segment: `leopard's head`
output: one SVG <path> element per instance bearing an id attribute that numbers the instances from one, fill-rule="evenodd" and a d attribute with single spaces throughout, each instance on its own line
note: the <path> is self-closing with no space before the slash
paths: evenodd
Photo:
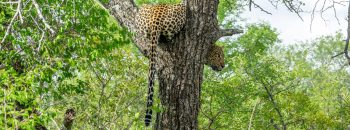
<path id="1" fill-rule="evenodd" d="M 216 71 L 220 71 L 225 67 L 224 58 L 224 52 L 223 47 L 221 47 L 217 45 L 213 44 L 209 49 L 207 54 L 206 56 L 206 60 L 205 64 L 209 66 L 214 70 Z"/>

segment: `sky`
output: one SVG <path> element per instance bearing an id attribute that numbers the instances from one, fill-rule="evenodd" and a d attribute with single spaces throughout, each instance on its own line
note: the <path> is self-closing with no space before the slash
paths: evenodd
<path id="1" fill-rule="evenodd" d="M 344 3 L 345 6 L 340 5 L 336 5 L 336 10 L 339 21 L 339 24 L 335 17 L 333 9 L 326 11 L 323 15 L 326 20 L 322 20 L 320 13 L 316 13 L 310 31 L 311 17 L 311 13 L 303 13 L 301 14 L 303 21 L 294 13 L 289 12 L 283 5 L 279 5 L 278 9 L 276 9 L 270 4 L 268 0 L 256 0 L 257 5 L 258 4 L 266 10 L 272 13 L 272 16 L 266 13 L 261 11 L 257 8 L 254 8 L 250 11 L 247 9 L 241 16 L 246 19 L 246 23 L 255 23 L 264 22 L 269 23 L 272 27 L 276 28 L 278 33 L 280 34 L 279 37 L 282 41 L 282 44 L 294 44 L 300 41 L 312 40 L 323 35 L 331 35 L 336 33 L 334 32 L 340 31 L 345 37 L 347 27 L 347 23 L 346 19 L 347 15 L 348 2 Z M 311 12 L 317 0 L 303 0 L 305 4 L 304 10 Z M 319 0 L 323 2 L 318 3 L 317 9 L 321 9 L 324 0 Z M 326 5 L 330 5 L 329 3 Z"/>

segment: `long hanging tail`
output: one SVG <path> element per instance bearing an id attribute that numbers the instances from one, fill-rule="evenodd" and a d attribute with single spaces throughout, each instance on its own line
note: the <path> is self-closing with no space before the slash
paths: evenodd
<path id="1" fill-rule="evenodd" d="M 150 125 L 152 117 L 152 112 L 153 98 L 153 94 L 154 90 L 153 88 L 155 81 L 155 75 L 156 71 L 155 64 L 156 48 L 157 42 L 158 44 L 159 33 L 156 32 L 158 31 L 151 32 L 150 39 L 152 43 L 150 45 L 150 56 L 149 67 L 150 65 L 149 72 L 149 76 L 148 91 L 147 102 L 147 106 L 145 118 L 145 125 L 148 126 Z"/>

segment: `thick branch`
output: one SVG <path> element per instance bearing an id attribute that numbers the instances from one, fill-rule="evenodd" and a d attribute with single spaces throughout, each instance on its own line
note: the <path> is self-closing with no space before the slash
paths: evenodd
<path id="1" fill-rule="evenodd" d="M 220 29 L 218 33 L 218 38 L 224 37 L 227 36 L 231 36 L 235 34 L 238 34 L 243 33 L 243 30 L 237 29 Z"/>
<path id="2" fill-rule="evenodd" d="M 129 30 L 130 32 L 136 32 L 136 26 L 134 23 L 134 19 L 136 15 L 138 9 L 134 1 L 132 0 L 110 0 L 109 3 L 103 5 L 104 7 L 105 8 L 109 10 L 110 12 L 118 22 L 119 24 Z M 135 44 L 141 52 L 147 56 L 146 53 L 148 49 L 145 39 L 142 39 L 142 35 L 141 34 L 137 34 L 135 33 L 135 34 L 132 40 L 133 40 Z"/>
<path id="3" fill-rule="evenodd" d="M 126 27 L 129 31 L 134 32 L 136 31 L 136 27 L 134 23 L 134 19 L 137 11 L 137 7 L 134 1 L 132 0 L 110 0 L 109 3 L 105 4 L 104 5 L 105 8 L 109 10 L 119 23 L 120 25 Z"/>

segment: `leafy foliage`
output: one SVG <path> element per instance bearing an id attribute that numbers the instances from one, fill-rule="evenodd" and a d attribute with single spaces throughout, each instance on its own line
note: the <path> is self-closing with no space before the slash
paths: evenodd
<path id="1" fill-rule="evenodd" d="M 286 47 L 278 44 L 277 34 L 269 26 L 262 24 L 248 26 L 248 31 L 236 41 L 226 46 L 226 62 L 228 65 L 223 73 L 218 74 L 208 71 L 205 73 L 206 79 L 203 85 L 202 105 L 200 119 L 201 129 L 246 129 L 250 128 L 277 129 L 276 126 L 280 128 L 284 126 L 289 129 L 305 129 L 309 128 L 318 129 L 328 129 L 330 128 L 343 129 L 347 128 L 348 114 L 343 112 L 350 110 L 346 107 L 349 100 L 349 91 L 348 87 L 350 82 L 343 79 L 349 75 L 349 71 L 344 69 L 341 64 L 341 59 L 329 59 L 330 56 L 335 55 L 333 50 L 341 49 L 343 44 L 341 35 L 321 37 L 310 43 L 291 45 Z"/>
<path id="2" fill-rule="evenodd" d="M 41 11 L 47 22 L 56 32 L 52 34 L 44 24 L 32 2 L 23 3 L 21 15 L 15 18 L 9 34 L 0 46 L 0 65 L 5 65 L 4 69 L 0 69 L 0 128 L 9 129 L 32 129 L 43 127 L 50 129 L 61 129 L 65 110 L 69 108 L 74 108 L 77 114 L 73 124 L 73 129 L 144 129 L 143 118 L 146 95 L 146 87 L 147 67 L 147 61 L 130 42 L 130 34 L 123 28 L 119 27 L 113 18 L 93 0 L 76 0 L 74 1 L 38 1 Z M 226 68 L 221 72 L 214 72 L 207 66 L 205 70 L 205 79 L 202 86 L 201 105 L 199 120 L 200 129 L 274 129 L 285 127 L 289 129 L 346 129 L 350 120 L 350 96 L 349 67 L 343 63 L 344 57 L 329 58 L 344 47 L 343 36 L 338 33 L 332 36 L 322 36 L 312 41 L 286 46 L 281 44 L 275 29 L 265 24 L 254 24 L 247 27 L 247 31 L 236 40 L 224 40 L 217 43 L 225 46 L 225 58 Z M 238 17 L 242 1 L 228 0 L 222 0 L 219 6 L 218 17 L 222 27 L 229 27 L 236 26 L 232 17 Z M 16 12 L 17 4 L 0 4 L 0 36 L 2 40 L 11 21 Z M 155 3 L 179 3 L 181 0 L 150 0 L 146 1 L 138 0 L 136 4 Z"/>
<path id="3" fill-rule="evenodd" d="M 93 1 L 50 1 L 48 4 L 41 0 L 40 6 L 43 14 L 50 26 L 57 31 L 53 34 L 48 32 L 47 27 L 42 24 L 43 20 L 39 18 L 38 11 L 31 7 L 33 3 L 23 3 L 22 17 L 15 18 L 11 29 L 11 33 L 0 46 L 1 51 L 0 55 L 1 63 L 7 67 L 1 71 L 0 84 L 2 91 L 0 98 L 2 102 L 1 109 L 3 110 L 0 114 L 1 125 L 4 128 L 13 128 L 32 129 L 48 123 L 56 116 L 60 109 L 55 108 L 52 104 L 72 95 L 86 94 L 89 90 L 87 86 L 92 83 L 82 76 L 89 67 L 87 63 L 94 62 L 99 62 L 101 58 L 104 59 L 114 60 L 110 56 L 114 49 L 130 42 L 127 31 L 117 26 L 117 25 L 107 12 L 101 8 Z M 6 17 L 1 17 L 1 29 L 6 29 L 15 13 L 13 10 L 18 5 L 14 4 L 10 6 L 0 5 L 1 15 Z M 6 31 L 0 31 L 3 39 Z M 65 104 L 61 104 L 58 108 L 62 108 Z M 26 22 L 22 24 L 20 19 Z"/>

